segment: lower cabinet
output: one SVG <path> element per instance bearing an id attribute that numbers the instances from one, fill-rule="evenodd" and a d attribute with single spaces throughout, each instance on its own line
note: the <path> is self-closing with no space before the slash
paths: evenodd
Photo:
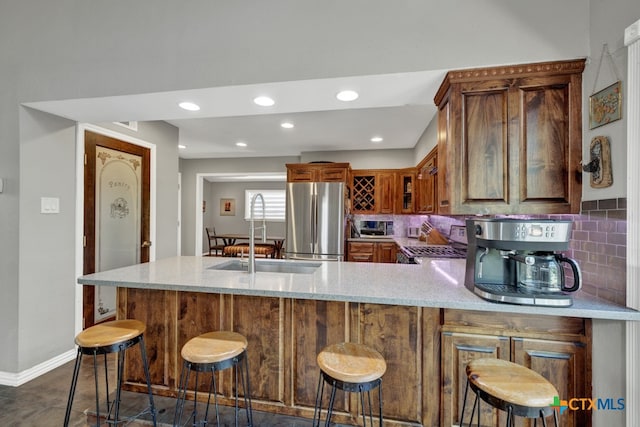
<path id="1" fill-rule="evenodd" d="M 461 414 L 466 386 L 466 365 L 472 360 L 479 358 L 492 358 L 509 360 L 509 337 L 475 334 L 442 332 L 442 397 L 443 403 L 442 412 L 444 424 L 448 426 L 460 423 Z M 483 426 L 490 425 L 498 425 L 497 411 L 489 411 L 488 405 L 482 405 L 482 413 L 481 420 Z M 465 410 L 465 419 L 469 422 L 473 404 L 467 404 Z M 470 393 L 468 400 L 472 402 Z"/>
<path id="2" fill-rule="evenodd" d="M 347 256 L 347 260 L 353 262 L 365 262 L 388 263 L 396 263 L 397 244 L 393 242 L 349 242 L 348 245 Z"/>
<path id="3" fill-rule="evenodd" d="M 558 391 L 560 400 L 576 397 L 590 397 L 590 350 L 587 346 L 590 326 L 587 320 L 581 319 L 541 316 L 507 315 L 500 319 L 505 326 L 496 329 L 496 314 L 445 310 L 445 320 L 441 335 L 442 351 L 442 426 L 459 425 L 466 386 L 466 365 L 472 360 L 478 358 L 495 358 L 508 360 L 536 371 L 552 383 Z M 591 425 L 590 412 L 566 410 L 559 417 L 559 426 L 582 426 Z M 485 403 L 481 408 L 481 426 L 506 426 L 506 413 L 494 409 Z M 465 421 L 469 421 L 475 395 L 469 392 L 465 409 Z M 517 418 L 515 426 L 534 426 L 533 421 Z M 473 314 L 460 316 L 464 313 Z"/>
<path id="4" fill-rule="evenodd" d="M 285 298 L 118 288 L 118 318 L 134 318 L 146 323 L 145 340 L 150 366 L 152 387 L 155 395 L 175 397 L 182 363 L 180 349 L 191 337 L 214 330 L 233 330 L 247 336 L 253 406 L 255 410 L 312 418 L 319 372 L 316 360 L 317 353 L 326 345 L 347 340 L 367 344 L 381 352 L 387 362 L 387 370 L 383 378 L 383 409 L 386 427 L 426 426 L 430 427 L 458 425 L 466 383 L 465 367 L 470 360 L 481 357 L 501 358 L 524 365 L 542 374 L 556 386 L 560 398 L 591 397 L 591 320 L 571 318 L 350 302 L 303 300 Z M 358 396 L 339 393 L 336 397 L 334 422 L 356 426 L 360 420 Z M 144 372 L 137 348 L 126 354 L 125 389 L 146 393 Z M 591 425 L 590 411 L 565 410 L 560 419 L 560 426 L 586 427 Z M 229 370 L 218 374 L 221 405 L 233 405 L 233 380 Z M 504 415 L 483 404 L 481 426 L 504 426 Z M 515 426 L 533 426 L 518 419 Z M 373 405 L 377 407 L 377 393 L 372 393 Z M 198 390 L 206 391 L 207 384 L 198 384 Z M 188 390 L 194 390 L 196 385 L 192 380 Z M 198 393 L 199 398 L 206 399 L 206 393 Z M 324 408 L 330 397 L 325 393 Z"/>

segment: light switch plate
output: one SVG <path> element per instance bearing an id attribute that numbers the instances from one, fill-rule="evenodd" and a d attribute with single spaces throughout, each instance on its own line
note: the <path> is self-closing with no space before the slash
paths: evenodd
<path id="1" fill-rule="evenodd" d="M 3 191 L 3 180 L 4 179 L 0 178 L 0 193 L 4 192 Z"/>
<path id="2" fill-rule="evenodd" d="M 60 212 L 59 207 L 59 198 L 55 197 L 41 197 L 41 214 L 56 214 Z"/>

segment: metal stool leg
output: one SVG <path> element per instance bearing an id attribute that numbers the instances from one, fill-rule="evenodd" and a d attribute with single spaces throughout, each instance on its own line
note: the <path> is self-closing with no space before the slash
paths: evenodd
<path id="1" fill-rule="evenodd" d="M 542 410 L 540 410 L 540 417 L 542 421 L 543 427 L 547 427 L 546 420 L 544 416 L 544 414 Z M 537 425 L 537 419 L 533 422 L 535 422 L 534 427 Z"/>
<path id="2" fill-rule="evenodd" d="M 373 426 L 373 419 L 372 404 L 370 390 L 367 392 L 368 396 L 369 410 L 369 414 L 371 426 Z"/>
<path id="3" fill-rule="evenodd" d="M 332 389 L 331 390 L 330 400 L 329 404 L 325 426 L 325 427 L 329 427 L 332 413 L 333 405 L 335 400 L 335 396 L 336 390 L 335 384 L 331 384 Z"/>
<path id="4" fill-rule="evenodd" d="M 321 406 L 323 395 L 324 387 L 324 383 L 322 375 L 322 372 L 319 373 L 319 378 L 316 396 L 316 401 L 314 411 L 314 416 L 313 420 L 312 427 L 319 427 L 321 415 Z M 317 419 L 316 417 L 317 414 Z"/>
<path id="5" fill-rule="evenodd" d="M 238 385 L 238 363 L 237 358 L 233 369 L 234 371 L 235 393 L 235 426 L 238 427 L 238 414 L 239 410 L 238 403 L 239 392 Z"/>
<path id="6" fill-rule="evenodd" d="M 174 426 L 179 426 L 181 422 L 183 413 L 184 406 L 186 398 L 186 389 L 187 385 L 188 373 L 187 363 L 185 362 L 183 365 L 180 378 L 176 406 L 174 413 Z"/>
<path id="7" fill-rule="evenodd" d="M 243 374 L 243 387 L 245 404 L 246 414 L 247 412 L 248 427 L 252 427 L 253 425 L 252 413 L 251 400 L 251 392 L 249 375 L 249 371 L 248 356 L 245 350 Z"/>
<path id="8" fill-rule="evenodd" d="M 108 370 L 107 353 L 104 353 L 103 358 L 104 356 L 104 370 L 105 380 L 106 400 L 107 410 L 109 411 L 109 415 L 107 417 L 108 420 L 112 406 L 109 396 L 109 381 Z"/>
<path id="9" fill-rule="evenodd" d="M 462 410 L 460 416 L 460 426 L 463 427 L 464 419 L 466 404 L 467 396 L 469 388 L 469 382 L 467 381 L 464 394 L 463 401 Z M 472 411 L 471 420 L 473 417 L 473 413 Z"/>
<path id="10" fill-rule="evenodd" d="M 205 423 L 208 419 L 208 413 L 211 397 L 212 391 L 216 391 L 215 384 L 215 370 L 212 366 L 211 373 L 212 377 L 210 383 L 210 385 L 208 393 L 207 403 L 205 409 L 205 413 L 204 417 Z"/>
<path id="11" fill-rule="evenodd" d="M 99 427 L 100 423 L 99 397 L 98 377 L 97 368 L 97 356 L 95 350 L 93 354 L 94 374 L 95 391 L 96 407 L 96 427 Z"/>
<path id="12" fill-rule="evenodd" d="M 69 395 L 66 410 L 64 422 L 63 426 L 68 427 L 69 423 L 71 410 L 77 383 L 82 356 L 82 353 L 78 347 L 78 349 L 73 374 Z"/>
<path id="13" fill-rule="evenodd" d="M 380 379 L 380 382 L 378 386 L 379 400 L 379 426 L 382 427 L 383 425 L 383 409 L 382 390 L 382 379 Z"/>
<path id="14" fill-rule="evenodd" d="M 363 423 L 363 427 L 366 427 L 366 415 L 365 406 L 364 395 L 361 389 L 358 392 L 360 397 L 360 401 L 362 412 Z"/>
<path id="15" fill-rule="evenodd" d="M 152 416 L 153 424 L 154 427 L 157 425 L 157 413 L 154 402 L 153 397 L 150 374 L 148 363 L 148 360 L 146 352 L 146 347 L 144 339 L 144 336 L 142 336 L 140 342 L 141 355 L 144 368 L 149 398 L 150 411 Z"/>
<path id="16" fill-rule="evenodd" d="M 198 385 L 199 373 L 196 369 L 195 374 L 195 382 L 194 397 L 194 401 L 192 415 L 192 422 L 195 427 L 197 420 L 197 399 Z"/>
<path id="17" fill-rule="evenodd" d="M 125 349 L 121 347 L 118 352 L 117 373 L 117 381 L 116 396 L 114 404 L 115 406 L 114 425 L 117 425 L 119 418 L 119 412 L 121 396 L 121 391 L 123 375 L 124 361 Z M 108 389 L 107 392 L 108 395 Z"/>

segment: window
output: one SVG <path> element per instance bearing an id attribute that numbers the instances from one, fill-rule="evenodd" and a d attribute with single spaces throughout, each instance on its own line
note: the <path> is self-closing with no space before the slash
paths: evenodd
<path id="1" fill-rule="evenodd" d="M 286 198 L 285 189 L 280 190 L 245 190 L 245 220 L 250 220 L 251 200 L 254 194 L 259 193 L 263 195 L 265 202 L 265 217 L 268 221 L 283 222 L 285 221 L 285 212 Z M 258 197 L 254 210 L 254 219 L 262 219 L 262 206 L 261 201 Z"/>

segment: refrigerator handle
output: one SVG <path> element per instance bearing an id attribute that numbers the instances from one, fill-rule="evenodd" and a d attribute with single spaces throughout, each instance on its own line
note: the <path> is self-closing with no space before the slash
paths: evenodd
<path id="1" fill-rule="evenodd" d="M 317 193 L 314 192 L 312 199 L 312 241 L 311 245 L 312 245 L 311 249 L 313 254 L 316 254 L 318 250 L 317 236 L 318 228 L 318 215 L 317 208 L 318 210 L 317 199 Z"/>

